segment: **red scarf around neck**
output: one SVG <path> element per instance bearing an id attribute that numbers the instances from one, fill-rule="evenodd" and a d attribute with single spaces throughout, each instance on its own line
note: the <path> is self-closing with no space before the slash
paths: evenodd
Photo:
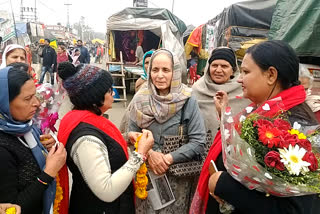
<path id="1" fill-rule="evenodd" d="M 120 144 L 128 160 L 128 155 L 127 144 L 120 132 L 117 128 L 112 122 L 105 118 L 97 115 L 89 111 L 81 110 L 73 110 L 66 114 L 63 118 L 60 124 L 58 135 L 58 139 L 65 147 L 70 134 L 73 130 L 80 122 L 84 122 L 94 126 L 104 132 L 113 139 Z M 67 165 L 65 164 L 59 172 L 60 184 L 62 188 L 63 192 L 63 200 L 60 204 L 59 213 L 66 214 L 68 213 L 69 191 L 69 182 Z"/>
<path id="2" fill-rule="evenodd" d="M 221 137 L 221 133 L 222 132 L 218 131 L 214 140 L 213 144 L 210 149 L 208 153 L 207 157 L 203 165 L 198 184 L 191 206 L 189 213 L 192 214 L 205 214 L 207 206 L 209 195 L 208 182 L 210 177 L 209 170 L 209 165 L 211 160 L 215 161 L 221 152 L 222 150 Z M 281 92 L 271 99 L 280 97 L 284 106 L 277 106 L 278 103 L 271 100 L 267 101 L 254 111 L 256 113 L 262 112 L 262 108 L 266 102 L 270 107 L 270 111 L 267 112 L 267 115 L 264 113 L 265 116 L 269 116 L 276 115 L 280 109 L 287 111 L 292 108 L 304 102 L 306 98 L 306 94 L 303 86 L 299 85 L 300 86 L 295 86 Z M 256 104 L 250 104 L 250 106 L 254 106 Z"/>

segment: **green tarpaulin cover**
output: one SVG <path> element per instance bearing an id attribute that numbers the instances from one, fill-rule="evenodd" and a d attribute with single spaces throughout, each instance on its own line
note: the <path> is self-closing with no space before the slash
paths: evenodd
<path id="1" fill-rule="evenodd" d="M 278 40 L 282 40 L 288 42 L 296 51 L 299 56 L 307 56 L 320 57 L 320 0 L 278 0 L 275 10 L 273 14 L 271 26 L 269 33 L 269 39 Z"/>

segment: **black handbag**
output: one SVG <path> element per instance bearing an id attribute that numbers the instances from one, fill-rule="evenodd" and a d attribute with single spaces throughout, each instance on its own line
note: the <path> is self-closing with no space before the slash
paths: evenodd
<path id="1" fill-rule="evenodd" d="M 200 174 L 202 167 L 204 161 L 213 142 L 212 139 L 212 135 L 210 130 L 209 130 L 206 135 L 206 139 L 205 150 L 204 154 L 201 155 L 201 157 L 197 157 L 198 160 L 193 160 L 186 162 L 173 164 L 169 167 L 168 171 L 171 175 L 181 177 L 196 176 Z M 188 143 L 189 141 L 188 135 L 183 135 L 183 125 L 184 113 L 184 109 L 187 103 L 188 102 L 186 102 L 182 109 L 182 111 L 180 123 L 179 128 L 179 132 L 177 136 L 163 136 L 164 140 L 163 149 L 162 148 L 164 154 L 167 154 L 175 151 L 182 146 Z"/>

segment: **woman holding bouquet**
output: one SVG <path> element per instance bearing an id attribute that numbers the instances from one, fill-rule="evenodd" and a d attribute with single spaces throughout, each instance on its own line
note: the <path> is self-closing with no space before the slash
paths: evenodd
<path id="1" fill-rule="evenodd" d="M 299 81 L 299 61 L 293 49 L 288 45 L 281 41 L 268 41 L 256 45 L 248 49 L 241 66 L 242 73 L 237 82 L 242 83 L 243 97 L 250 99 L 253 103 L 251 106 L 258 108 L 263 106 L 265 102 L 272 98 L 281 97 L 282 101 L 284 105 L 283 109 L 290 112 L 288 115 L 291 125 L 298 120 L 302 126 L 313 125 L 317 125 L 314 114 L 305 102 L 306 94 Z M 310 195 L 294 197 L 277 197 L 272 195 L 267 197 L 265 193 L 248 189 L 226 172 L 222 159 L 221 136 L 220 131 L 216 137 L 213 145 L 204 164 L 203 170 L 200 177 L 197 191 L 203 203 L 194 198 L 190 213 L 220 213 L 218 202 L 222 204 L 226 202 L 233 205 L 235 209 L 232 213 L 273 213 L 308 214 L 319 213 L 319 200 L 316 195 Z M 221 106 L 227 106 L 228 99 L 226 92 L 217 92 L 215 99 L 217 110 L 221 112 Z M 210 176 L 208 170 L 209 164 L 211 160 L 215 161 L 219 171 Z"/>
<path id="2" fill-rule="evenodd" d="M 24 214 L 49 214 L 52 209 L 56 191 L 56 183 L 54 180 L 58 172 L 65 163 L 66 157 L 66 152 L 62 144 L 52 149 L 48 152 L 42 145 L 40 141 L 40 131 L 33 125 L 31 120 L 40 104 L 38 100 L 35 96 L 36 88 L 32 79 L 25 70 L 21 70 L 21 68 L 8 66 L 0 70 L 0 83 L 1 87 L 0 94 L 0 188 L 0 203 L 11 203 L 19 205 Z"/>

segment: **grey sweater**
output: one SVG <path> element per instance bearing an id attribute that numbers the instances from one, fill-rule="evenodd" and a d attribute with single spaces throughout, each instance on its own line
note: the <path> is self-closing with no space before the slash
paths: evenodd
<path id="1" fill-rule="evenodd" d="M 185 162 L 189 161 L 195 158 L 200 156 L 204 151 L 204 147 L 206 142 L 206 133 L 205 128 L 204 121 L 200 113 L 199 107 L 196 100 L 192 95 L 187 102 L 184 107 L 184 115 L 183 119 L 184 129 L 184 134 L 189 136 L 189 143 L 182 146 L 171 154 L 173 158 L 174 163 Z M 164 139 L 163 136 L 167 136 L 178 135 L 178 128 L 180 124 L 181 117 L 182 111 L 180 110 L 171 118 L 165 122 L 161 124 L 156 121 L 151 124 L 147 129 L 153 133 L 154 143 L 153 150 L 157 151 L 161 151 L 162 149 Z M 129 125 L 129 131 L 134 131 L 141 132 L 141 128 L 137 126 L 137 124 L 130 120 Z"/>

